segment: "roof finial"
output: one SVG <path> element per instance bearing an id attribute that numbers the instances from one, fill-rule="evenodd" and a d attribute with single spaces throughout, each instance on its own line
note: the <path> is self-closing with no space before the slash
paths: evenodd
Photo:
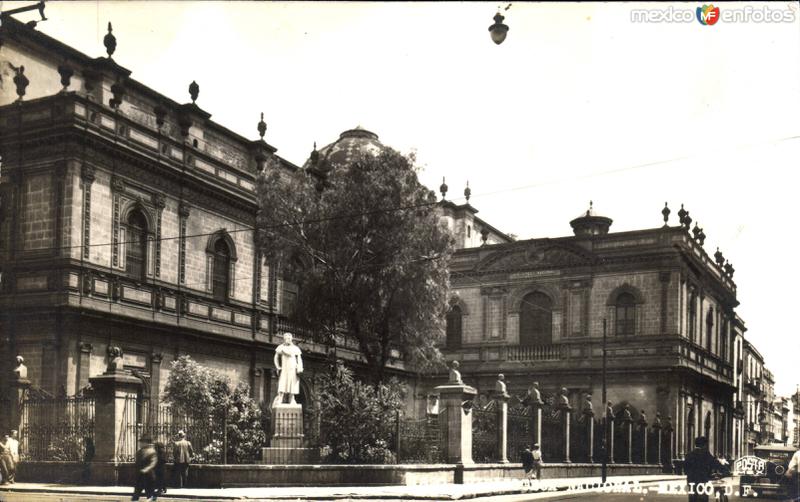
<path id="1" fill-rule="evenodd" d="M 471 190 L 469 187 L 469 181 L 467 180 L 465 189 L 464 190 L 464 195 L 466 199 L 467 203 L 468 203 L 471 196 Z"/>
<path id="2" fill-rule="evenodd" d="M 112 23 L 109 20 L 108 25 L 108 33 L 104 36 L 103 41 L 105 47 L 109 58 L 111 58 L 116 48 L 117 43 L 116 38 L 113 34 Z"/>
<path id="3" fill-rule="evenodd" d="M 666 202 L 665 201 L 665 205 L 661 212 L 663 216 L 664 222 L 664 227 L 668 227 L 668 221 L 671 211 L 668 207 L 668 203 Z"/>
<path id="4" fill-rule="evenodd" d="M 316 165 L 319 159 L 319 153 L 317 150 L 316 140 L 313 144 L 313 149 L 310 156 L 311 163 L 312 165 Z"/>
<path id="5" fill-rule="evenodd" d="M 260 120 L 257 126 L 258 131 L 261 138 L 263 140 L 267 128 L 267 124 L 264 121 L 264 114 L 262 111 L 260 115 Z"/>
<path id="6" fill-rule="evenodd" d="M 199 94 L 199 85 L 193 80 L 191 84 L 189 86 L 189 91 L 192 102 L 194 104 Z"/>
<path id="7" fill-rule="evenodd" d="M 446 194 L 448 190 L 448 187 L 445 181 L 445 177 L 443 177 L 443 180 L 441 185 L 440 186 L 440 190 L 442 197 L 443 201 L 445 198 Z"/>

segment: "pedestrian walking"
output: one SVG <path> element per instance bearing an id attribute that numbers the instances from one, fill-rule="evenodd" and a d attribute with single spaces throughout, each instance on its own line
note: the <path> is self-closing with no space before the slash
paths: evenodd
<path id="1" fill-rule="evenodd" d="M 182 488 L 187 484 L 188 478 L 188 473 L 189 465 L 194 457 L 193 449 L 191 443 L 185 438 L 185 434 L 182 430 L 177 433 L 178 439 L 174 442 L 173 451 L 173 473 L 177 487 Z"/>
<path id="2" fill-rule="evenodd" d="M 532 455 L 533 459 L 533 471 L 537 480 L 541 480 L 542 476 L 543 457 L 540 449 L 540 445 L 537 443 L 533 445 Z"/>
<path id="3" fill-rule="evenodd" d="M 166 446 L 163 442 L 157 441 L 154 445 L 156 453 L 157 461 L 155 469 L 155 489 L 158 495 L 164 495 L 167 491 L 165 480 L 165 475 L 167 459 Z"/>
<path id="4" fill-rule="evenodd" d="M 148 500 L 152 501 L 156 500 L 157 496 L 155 492 L 155 468 L 157 464 L 157 456 L 156 451 L 149 436 L 145 435 L 140 438 L 139 442 L 140 446 L 136 453 L 135 459 L 136 475 L 137 473 L 136 482 L 131 501 L 138 501 L 143 490 Z"/>
<path id="5" fill-rule="evenodd" d="M 709 452 L 708 445 L 708 439 L 704 436 L 700 436 L 695 439 L 695 448 L 685 456 L 684 467 L 687 477 L 689 502 L 707 502 L 709 499 L 706 488 L 712 477 L 712 473 L 716 470 L 721 470 L 722 467 L 716 458 Z"/>
<path id="6" fill-rule="evenodd" d="M 526 446 L 524 450 L 522 451 L 521 456 L 522 465 L 524 472 L 523 486 L 531 486 L 531 478 L 533 475 L 533 456 L 530 447 Z"/>

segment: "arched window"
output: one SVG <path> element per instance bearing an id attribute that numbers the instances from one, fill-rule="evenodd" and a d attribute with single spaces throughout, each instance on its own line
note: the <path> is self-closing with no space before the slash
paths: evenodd
<path id="1" fill-rule="evenodd" d="M 635 323 L 636 301 L 634 296 L 626 291 L 617 296 L 615 304 L 616 335 L 633 335 L 635 332 Z"/>
<path id="2" fill-rule="evenodd" d="M 456 349 L 461 346 L 462 336 L 462 313 L 461 309 L 458 305 L 454 305 L 446 315 L 446 347 L 449 349 Z"/>
<path id="3" fill-rule="evenodd" d="M 230 273 L 230 259 L 231 253 L 229 247 L 224 239 L 218 239 L 214 245 L 213 261 L 212 268 L 212 290 L 215 300 L 224 301 L 228 300 Z"/>
<path id="4" fill-rule="evenodd" d="M 137 279 L 141 280 L 145 279 L 147 259 L 147 221 L 143 213 L 139 210 L 134 210 L 129 215 L 126 222 L 126 242 L 125 246 L 126 252 L 126 272 Z"/>
<path id="5" fill-rule="evenodd" d="M 713 315 L 713 308 L 708 311 L 706 318 L 706 348 L 710 353 L 713 349 L 713 328 L 714 324 Z"/>
<path id="6" fill-rule="evenodd" d="M 540 292 L 535 292 L 529 294 L 524 297 L 521 303 L 519 326 L 519 341 L 520 345 L 543 345 L 552 343 L 552 300 L 546 295 Z"/>

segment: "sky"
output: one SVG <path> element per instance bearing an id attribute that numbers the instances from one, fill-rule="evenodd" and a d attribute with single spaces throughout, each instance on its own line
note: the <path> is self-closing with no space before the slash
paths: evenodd
<path id="1" fill-rule="evenodd" d="M 118 43 L 113 59 L 133 72 L 132 77 L 177 101 L 189 102 L 188 84 L 195 79 L 201 88 L 197 104 L 213 115 L 212 119 L 248 138 L 256 139 L 260 112 L 269 126 L 265 138 L 285 159 L 302 166 L 316 141 L 321 146 L 335 141 L 341 132 L 359 125 L 378 134 L 382 142 L 405 153 L 416 152 L 423 182 L 435 190 L 445 176 L 455 203 L 468 180 L 479 215 L 494 226 L 521 238 L 570 236 L 569 221 L 586 210 L 591 199 L 597 212 L 613 219 L 612 232 L 661 227 L 664 201 L 671 207 L 673 226 L 682 203 L 707 234 L 705 250 L 712 255 L 718 246 L 735 268 L 740 316 L 746 321 L 748 338 L 757 346 L 776 377 L 776 394 L 789 395 L 800 383 L 800 340 L 794 316 L 800 268 L 794 265 L 800 240 L 797 163 L 800 158 L 800 14 L 796 3 L 751 4 L 749 18 L 737 23 L 722 16 L 744 8 L 744 3 L 720 4 L 720 21 L 704 25 L 692 16 L 686 22 L 663 22 L 677 11 L 693 13 L 699 3 L 558 4 L 514 3 L 504 12 L 509 30 L 505 43 L 496 46 L 488 35 L 498 3 L 112 2 L 47 2 L 47 19 L 38 29 L 92 56 L 106 55 L 101 41 L 110 20 Z M 791 13 L 793 22 L 755 22 L 765 10 Z M 661 22 L 633 22 L 634 10 L 656 11 Z M 16 17 L 36 19 L 33 13 Z"/>

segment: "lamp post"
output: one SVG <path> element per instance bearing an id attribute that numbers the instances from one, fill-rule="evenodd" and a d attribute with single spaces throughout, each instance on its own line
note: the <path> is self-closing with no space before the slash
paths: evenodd
<path id="1" fill-rule="evenodd" d="M 606 381 L 607 361 L 607 322 L 604 317 L 603 322 L 602 360 L 602 400 L 604 408 L 606 407 L 607 399 L 607 385 Z M 602 482 L 605 483 L 607 478 L 607 471 L 608 453 L 607 449 L 608 441 L 608 416 L 607 412 L 604 412 L 603 419 L 602 462 L 601 470 Z"/>

